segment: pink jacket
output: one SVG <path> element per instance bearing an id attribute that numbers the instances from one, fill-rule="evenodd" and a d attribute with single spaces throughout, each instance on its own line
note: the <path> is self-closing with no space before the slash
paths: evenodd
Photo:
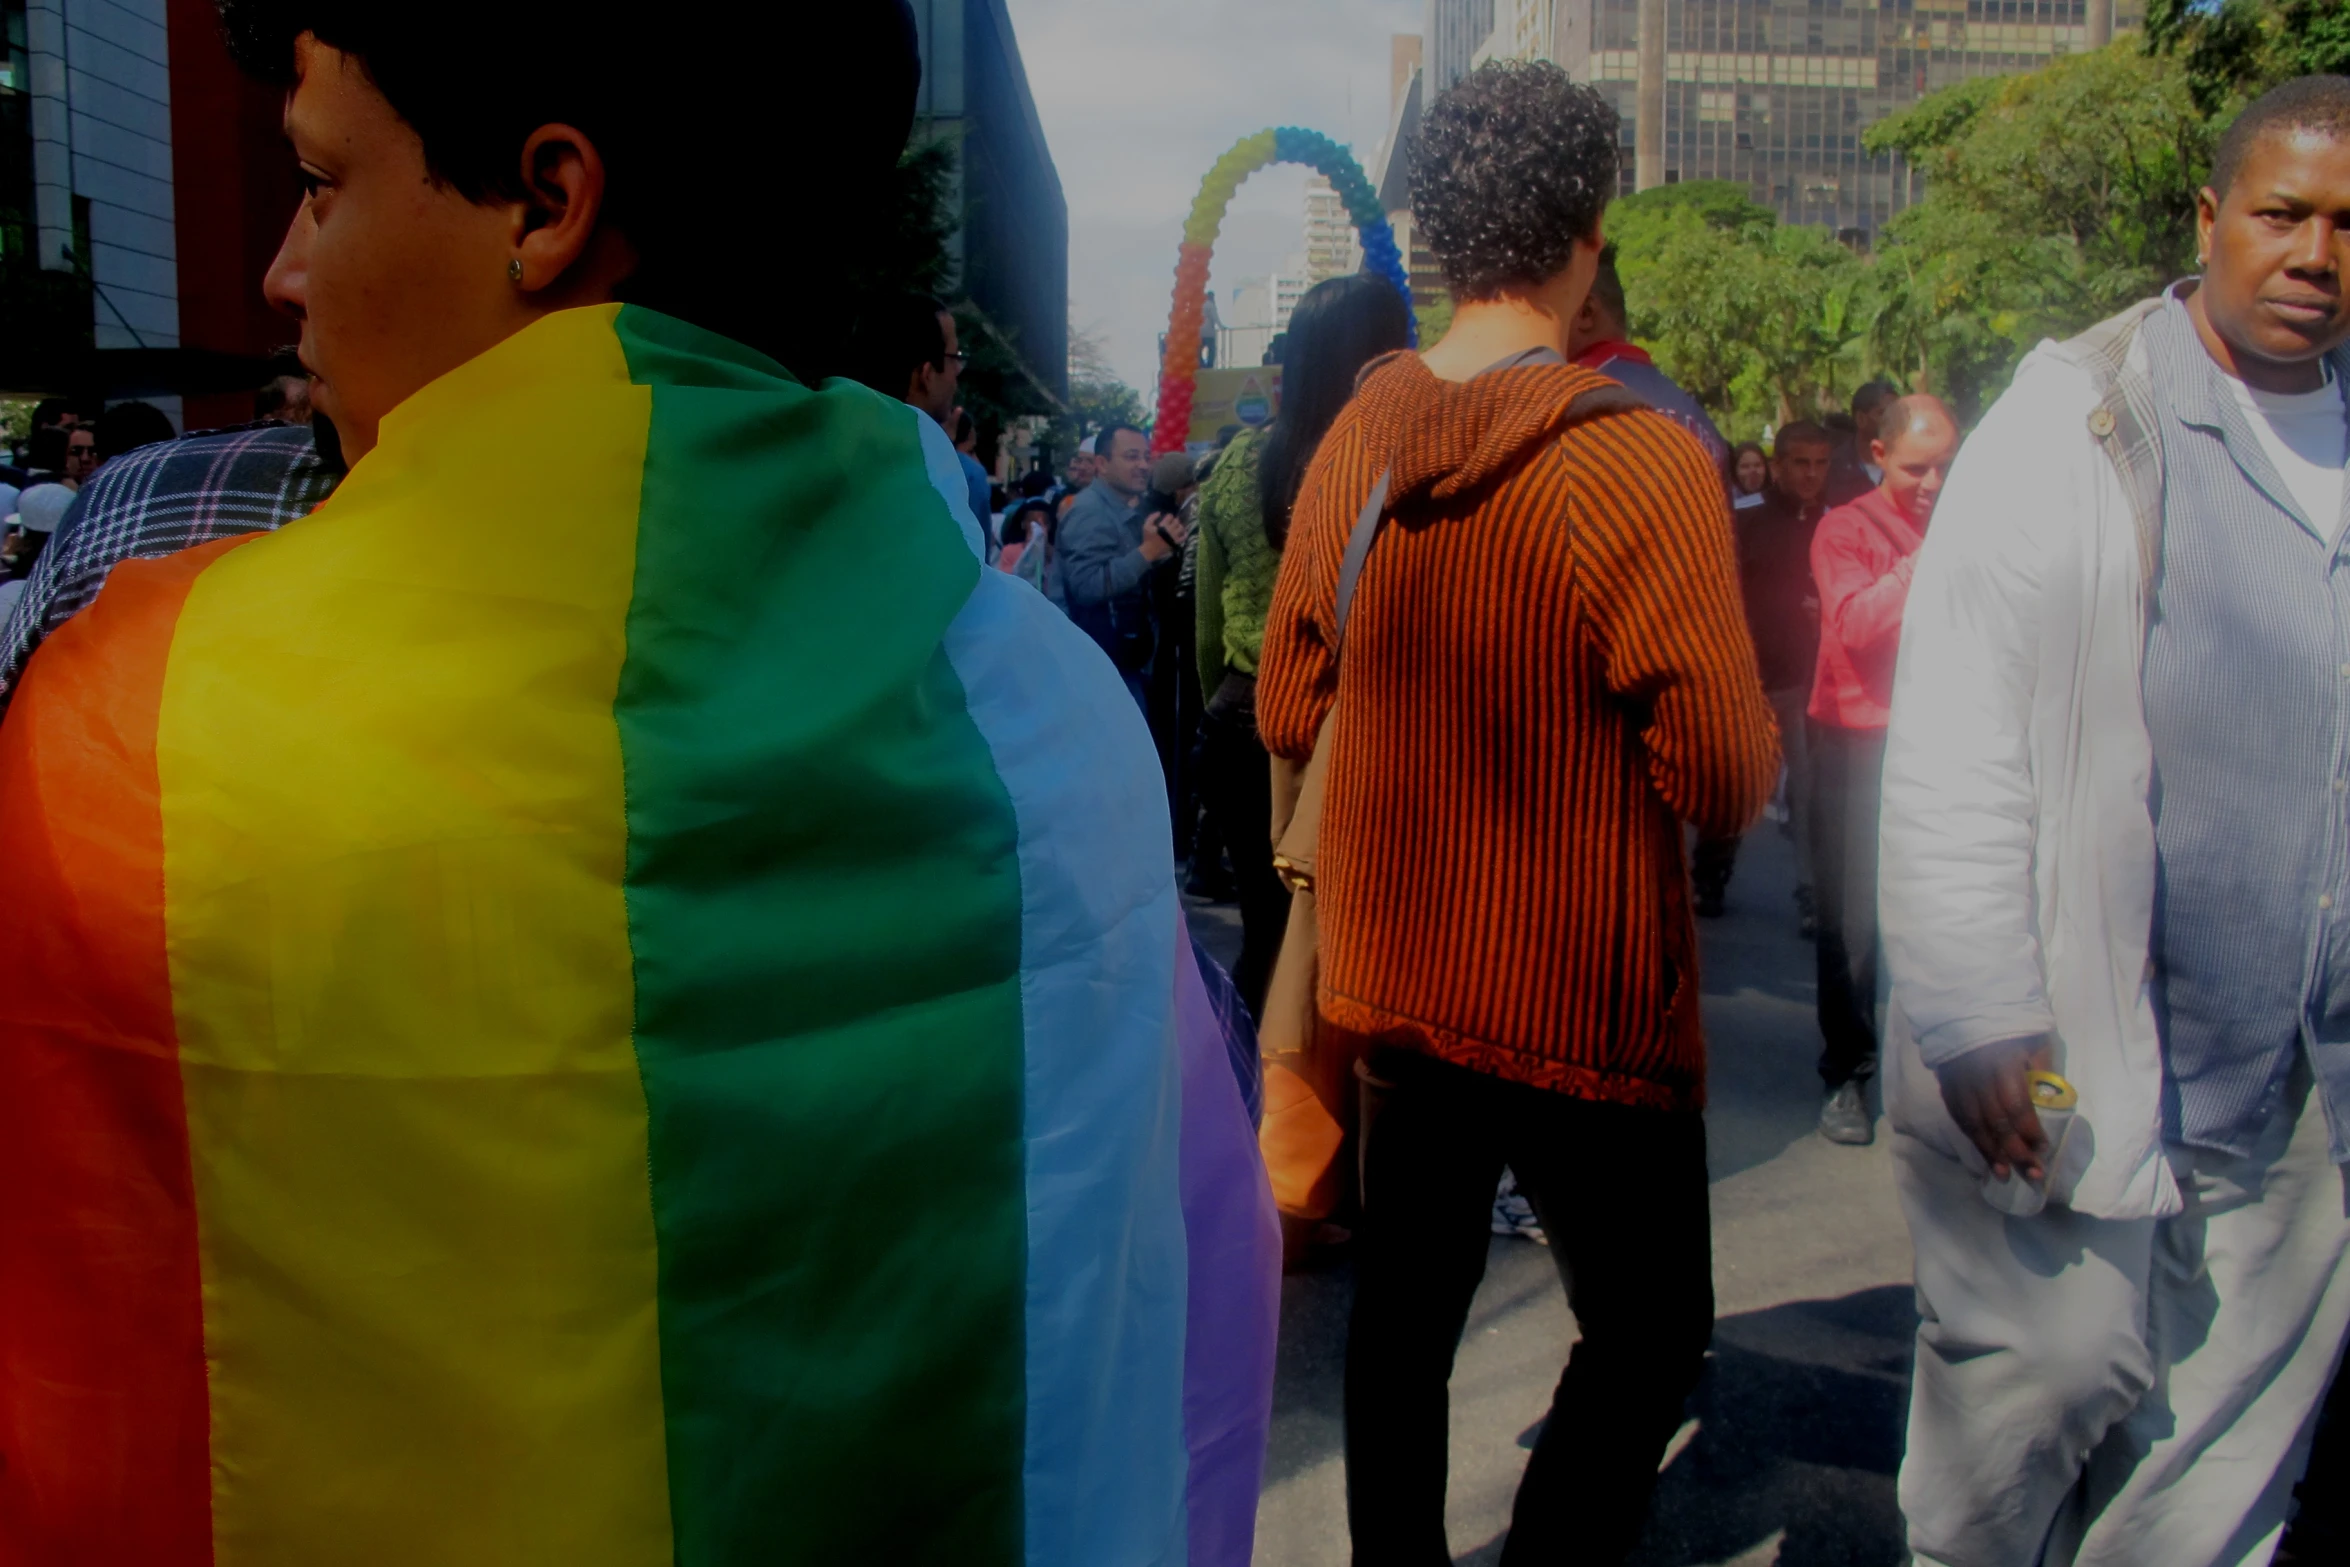
<path id="1" fill-rule="evenodd" d="M 1812 565 L 1821 608 L 1820 646 L 1809 716 L 1823 723 L 1856 730 L 1882 730 L 1888 727 L 1896 656 L 1902 618 L 1923 533 L 1879 490 L 1871 490 L 1852 502 L 1829 511 L 1819 523 L 1812 542 Z"/>

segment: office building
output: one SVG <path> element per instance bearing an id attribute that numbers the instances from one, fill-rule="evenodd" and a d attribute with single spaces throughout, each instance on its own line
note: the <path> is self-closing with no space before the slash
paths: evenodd
<path id="1" fill-rule="evenodd" d="M 0 346 L 0 389 L 18 393 L 68 392 L 92 398 L 143 397 L 196 427 L 247 420 L 265 355 L 294 338 L 298 329 L 264 302 L 260 283 L 300 197 L 280 126 L 281 94 L 245 80 L 227 58 L 211 0 L 0 0 L 7 52 L 0 70 L 0 240 L 11 288 Z"/>
<path id="2" fill-rule="evenodd" d="M 951 198 L 962 220 L 951 242 L 960 291 L 1010 345 L 1036 386 L 1056 402 L 1067 393 L 1068 221 L 1065 198 L 1034 102 L 1005 0 L 913 0 L 923 67 L 915 135 L 948 138 L 956 145 L 956 186 Z"/>
<path id="3" fill-rule="evenodd" d="M 1388 131 L 1367 173 L 1394 233 L 1399 253 L 1404 257 L 1415 308 L 1432 306 L 1443 296 L 1444 288 L 1433 257 L 1419 241 L 1410 205 L 1409 164 L 1429 86 L 1423 60 L 1423 41 L 1418 35 L 1391 35 L 1391 98 Z"/>
<path id="4" fill-rule="evenodd" d="M 1439 94 L 1472 69 L 1475 56 L 1493 32 L 1497 0 L 1430 0 L 1426 27 L 1424 64 L 1430 97 Z"/>
<path id="5" fill-rule="evenodd" d="M 1361 269 L 1361 247 L 1354 223 L 1340 196 L 1327 179 L 1317 173 L 1309 178 L 1304 197 L 1304 244 L 1302 272 L 1307 288 L 1333 277 L 1348 275 Z"/>
<path id="6" fill-rule="evenodd" d="M 1229 317 L 1219 316 L 1214 364 L 1245 367 L 1264 364 L 1275 339 L 1286 330 L 1298 302 L 1310 284 L 1297 265 L 1303 257 L 1292 256 L 1288 270 L 1265 277 L 1244 278 L 1232 291 Z"/>
<path id="7" fill-rule="evenodd" d="M 1761 0 L 1495 0 L 1495 24 L 1470 58 L 1548 58 L 1608 94 L 1623 118 L 1622 192 L 1690 180 L 1736 180 L 1785 221 L 1819 225 L 1861 243 L 1922 194 L 1924 182 L 1896 156 L 1871 156 L 1860 145 L 1866 128 L 1934 91 L 1970 78 L 2036 69 L 2058 55 L 2098 46 L 2143 18 L 2144 0 L 1893 0 L 1885 5 L 1819 0 L 1800 6 Z"/>

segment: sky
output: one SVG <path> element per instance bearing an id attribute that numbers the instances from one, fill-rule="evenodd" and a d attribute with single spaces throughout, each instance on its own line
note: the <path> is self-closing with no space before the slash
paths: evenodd
<path id="1" fill-rule="evenodd" d="M 1169 309 L 1181 227 L 1204 174 L 1235 141 L 1269 126 L 1299 125 L 1346 142 L 1369 170 L 1387 128 L 1391 34 L 1421 30 L 1425 0 L 1007 0 L 1024 63 L 1069 207 L 1071 323 L 1101 340 L 1114 371 L 1147 397 Z M 1231 290 L 1242 278 L 1274 272 L 1301 244 L 1304 170 L 1276 166 L 1251 178 L 1234 201 L 1216 247 L 1211 285 L 1228 311 Z"/>

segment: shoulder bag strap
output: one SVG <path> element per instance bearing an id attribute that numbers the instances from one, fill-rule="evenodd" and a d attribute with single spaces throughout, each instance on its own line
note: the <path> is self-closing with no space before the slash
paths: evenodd
<path id="1" fill-rule="evenodd" d="M 1313 754 L 1300 775 L 1292 779 L 1285 768 L 1276 768 L 1273 831 L 1276 868 L 1293 891 L 1312 887 L 1326 777 L 1334 744 L 1335 702 L 1318 733 Z M 1348 537 L 1336 592 L 1332 657 L 1337 664 L 1346 625 L 1364 566 L 1387 517 L 1392 471 L 1388 470 L 1376 481 Z M 1648 408 L 1648 403 L 1619 385 L 1607 384 L 1583 393 L 1571 402 L 1561 421 L 1562 429 L 1600 415 Z"/>

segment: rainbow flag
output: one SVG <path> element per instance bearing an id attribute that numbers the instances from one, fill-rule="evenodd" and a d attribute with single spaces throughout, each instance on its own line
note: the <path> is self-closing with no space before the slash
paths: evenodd
<path id="1" fill-rule="evenodd" d="M 818 1563 L 1246 1563 L 1269 1404 L 1279 1238 L 1247 1119 L 1180 923 L 1161 776 L 1119 676 L 1042 597 L 980 564 L 951 449 L 926 417 L 851 385 L 809 391 L 760 354 L 634 306 L 553 315 L 416 394 L 320 512 L 282 531 L 129 566 L 35 658 L 0 736 L 0 908 L 15 960 L 0 985 L 0 1562 L 55 1567 L 481 1567 Z"/>

